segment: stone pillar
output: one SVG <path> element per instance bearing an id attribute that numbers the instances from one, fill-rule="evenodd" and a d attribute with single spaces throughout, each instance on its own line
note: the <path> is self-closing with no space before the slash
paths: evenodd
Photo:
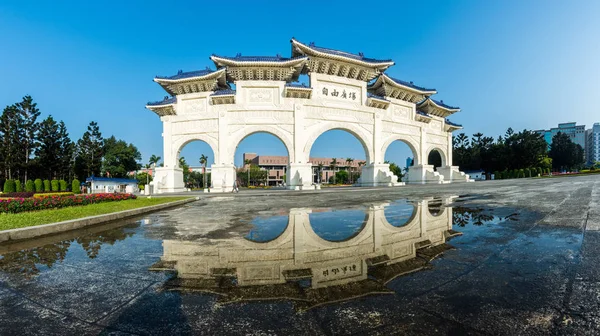
<path id="1" fill-rule="evenodd" d="M 312 165 L 309 161 L 310 153 L 304 153 L 306 142 L 307 142 L 306 135 L 304 131 L 304 112 L 301 104 L 295 104 L 294 109 L 294 127 L 293 140 L 294 144 L 292 149 L 293 153 L 289 153 L 289 164 L 286 177 L 286 183 L 289 190 L 314 190 Z"/>
<path id="2" fill-rule="evenodd" d="M 183 169 L 176 167 L 156 167 L 155 170 L 153 180 L 154 190 L 156 193 L 175 192 L 181 192 L 185 191 L 183 179 Z"/>
<path id="3" fill-rule="evenodd" d="M 211 185 L 210 192 L 232 192 L 234 182 L 236 178 L 236 167 L 232 164 L 215 164 L 211 166 Z"/>
<path id="4" fill-rule="evenodd" d="M 315 188 L 312 182 L 312 163 L 290 163 L 288 170 L 287 181 L 288 189 L 293 190 L 311 190 Z"/>
<path id="5" fill-rule="evenodd" d="M 393 174 L 389 169 L 389 164 L 369 164 L 362 167 L 360 179 L 357 181 L 357 185 L 362 186 L 394 186 L 403 185 L 404 183 L 398 181 L 398 177 Z"/>

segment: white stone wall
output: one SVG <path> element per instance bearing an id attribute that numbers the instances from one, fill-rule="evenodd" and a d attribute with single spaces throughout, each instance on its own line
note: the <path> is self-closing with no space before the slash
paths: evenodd
<path id="1" fill-rule="evenodd" d="M 243 139 L 252 134 L 259 132 L 269 133 L 279 138 L 287 148 L 290 159 L 286 184 L 292 189 L 314 189 L 311 166 L 309 160 L 311 148 L 317 138 L 323 133 L 333 129 L 346 130 L 358 138 L 364 148 L 367 160 L 360 182 L 363 186 L 386 185 L 398 185 L 384 161 L 385 151 L 394 140 L 402 140 L 412 149 L 416 165 L 409 174 L 408 182 L 414 183 L 441 182 L 447 174 L 447 181 L 458 181 L 458 170 L 451 165 L 452 135 L 444 130 L 444 119 L 433 116 L 429 123 L 416 121 L 416 104 L 391 98 L 387 110 L 367 106 L 367 83 L 363 81 L 320 74 L 311 74 L 311 84 L 313 90 L 311 99 L 285 97 L 285 83 L 281 81 L 236 81 L 236 104 L 213 105 L 209 92 L 177 95 L 176 115 L 160 117 L 163 122 L 164 167 L 156 170 L 155 189 L 159 192 L 183 191 L 182 172 L 178 167 L 179 152 L 189 141 L 200 140 L 206 142 L 214 152 L 214 161 L 207 164 L 212 167 L 212 192 L 231 192 L 235 177 L 234 157 L 236 148 Z M 426 176 L 434 176 L 433 167 L 426 165 L 427 156 L 431 150 L 438 150 L 442 157 L 444 174 L 431 178 Z"/>

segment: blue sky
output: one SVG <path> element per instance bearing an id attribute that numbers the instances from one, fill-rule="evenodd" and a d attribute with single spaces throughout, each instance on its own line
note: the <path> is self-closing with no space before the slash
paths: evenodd
<path id="1" fill-rule="evenodd" d="M 162 155 L 161 124 L 157 116 L 143 107 L 147 101 L 160 100 L 165 94 L 151 79 L 156 75 L 173 75 L 180 69 L 187 71 L 214 65 L 208 58 L 210 54 L 290 55 L 290 38 L 351 52 L 362 52 L 368 57 L 393 59 L 397 64 L 387 71 L 390 75 L 438 90 L 437 98 L 463 109 L 450 119 L 464 125 L 466 134 L 480 132 L 497 137 L 510 126 L 517 130 L 549 128 L 560 122 L 576 121 L 589 127 L 600 120 L 600 108 L 596 102 L 600 89 L 600 1 L 429 1 L 370 3 L 362 1 L 275 2 L 230 0 L 226 2 L 138 1 L 116 2 L 66 1 L 15 1 L 0 3 L 0 105 L 5 106 L 19 101 L 24 94 L 31 94 L 43 113 L 65 121 L 73 139 L 80 138 L 90 120 L 96 120 L 105 136 L 114 135 L 136 145 L 146 161 L 151 154 Z M 312 155 L 364 158 L 363 148 L 351 135 L 340 131 L 324 134 L 315 144 Z M 269 135 L 253 135 L 240 144 L 236 158 L 238 164 L 243 152 L 277 155 L 286 153 L 282 144 Z M 181 153 L 194 164 L 202 152 L 212 155 L 207 145 L 191 143 Z M 403 163 L 408 153 L 395 143 L 386 155 L 387 159 Z"/>

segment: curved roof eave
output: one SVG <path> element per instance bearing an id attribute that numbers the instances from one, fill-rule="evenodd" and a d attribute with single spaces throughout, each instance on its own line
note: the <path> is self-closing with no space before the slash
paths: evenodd
<path id="1" fill-rule="evenodd" d="M 160 84 L 164 83 L 167 84 L 177 83 L 190 81 L 197 80 L 206 80 L 215 78 L 221 76 L 225 71 L 225 69 L 218 69 L 208 74 L 197 76 L 188 77 L 173 79 L 156 77 L 152 80 Z"/>
<path id="2" fill-rule="evenodd" d="M 370 62 L 338 54 L 334 54 L 321 51 L 317 50 L 298 41 L 294 39 L 290 40 L 294 46 L 299 48 L 302 52 L 310 55 L 311 53 L 315 55 L 314 56 L 341 60 L 343 60 L 347 62 L 359 65 L 368 67 L 383 68 L 385 69 L 395 64 L 392 60 L 388 60 L 376 62 Z"/>
<path id="3" fill-rule="evenodd" d="M 300 65 L 305 62 L 309 58 L 306 56 L 298 57 L 282 60 L 274 60 L 270 61 L 260 60 L 237 60 L 234 58 L 225 57 L 214 55 L 210 56 L 210 58 L 215 64 L 217 67 L 232 66 L 274 66 L 278 67 L 295 66 Z"/>

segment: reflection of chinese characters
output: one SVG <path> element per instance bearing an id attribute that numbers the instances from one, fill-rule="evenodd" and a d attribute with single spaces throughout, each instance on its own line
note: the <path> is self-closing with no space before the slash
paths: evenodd
<path id="1" fill-rule="evenodd" d="M 356 100 L 357 97 L 356 92 L 349 91 L 343 90 L 341 92 L 334 88 L 330 93 L 330 91 L 327 87 L 323 87 L 322 92 L 323 96 L 341 97 L 340 98 Z"/>
<path id="2" fill-rule="evenodd" d="M 323 272 L 323 276 L 326 277 L 330 275 L 330 274 L 334 275 L 341 274 L 345 274 L 348 272 L 355 272 L 357 271 L 357 267 L 354 263 L 353 265 L 333 268 L 324 270 Z"/>

